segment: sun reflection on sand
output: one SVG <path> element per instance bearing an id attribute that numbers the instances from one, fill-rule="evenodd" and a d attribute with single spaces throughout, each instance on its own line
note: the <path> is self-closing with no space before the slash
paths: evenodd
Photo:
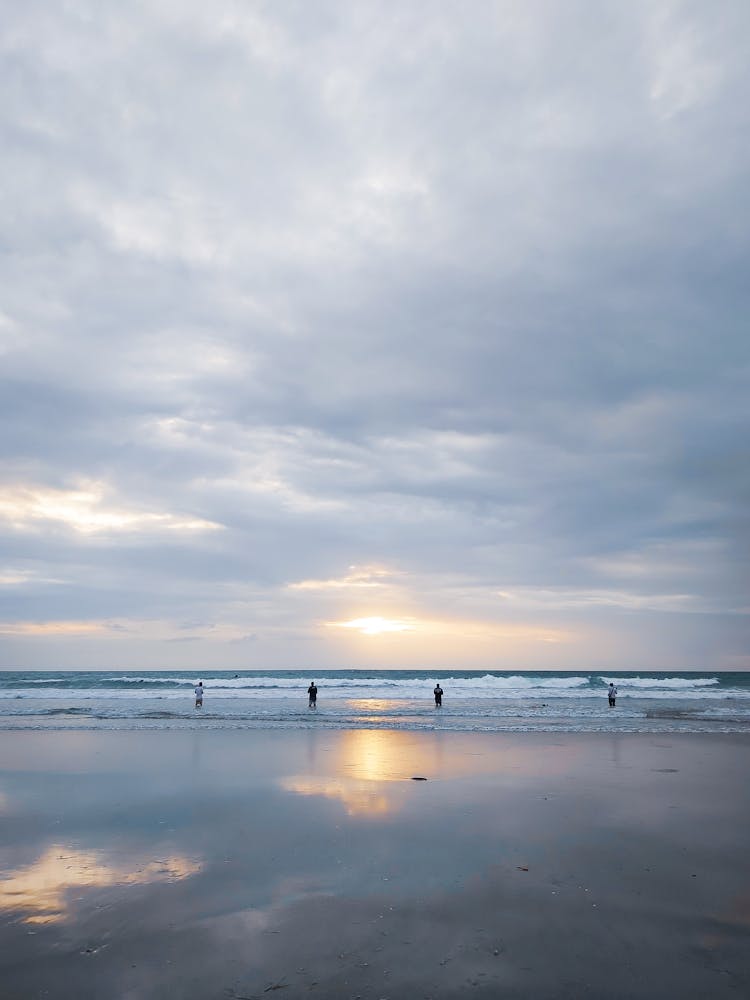
<path id="1" fill-rule="evenodd" d="M 345 806 L 348 815 L 384 816 L 394 811 L 393 797 L 385 793 L 372 788 L 367 782 L 354 779 L 305 776 L 299 776 L 282 779 L 282 787 L 287 791 L 306 796 L 317 796 L 340 800 Z"/>
<path id="2" fill-rule="evenodd" d="M 403 779 L 409 771 L 415 766 L 415 756 L 425 759 L 424 746 L 419 741 L 415 742 L 410 734 L 385 730 L 353 730 L 342 733 L 337 753 L 331 762 L 337 773 L 361 780 L 383 782 Z"/>
<path id="3" fill-rule="evenodd" d="M 390 731 L 366 730 L 354 730 L 341 733 L 335 747 L 335 753 L 326 759 L 322 773 L 316 768 L 316 773 L 283 778 L 281 784 L 284 789 L 297 794 L 337 799 L 344 804 L 349 815 L 383 816 L 396 812 L 401 808 L 405 793 L 404 780 L 424 771 L 434 774 L 435 767 L 435 754 L 432 742 L 414 741 L 411 734 Z"/>
<path id="4" fill-rule="evenodd" d="M 341 801 L 350 816 L 381 817 L 398 812 L 410 800 L 408 783 L 412 777 L 424 777 L 430 780 L 464 778 L 495 775 L 500 782 L 511 783 L 537 776 L 547 779 L 566 774 L 581 751 L 573 744 L 563 747 L 554 740 L 521 744 L 514 740 L 479 741 L 468 738 L 463 742 L 458 734 L 452 733 L 450 744 L 446 745 L 442 732 L 419 733 L 384 730 L 351 730 L 325 736 L 327 752 L 322 756 L 317 755 L 313 742 L 308 772 L 282 778 L 280 784 L 284 790 L 303 796 L 318 796 Z M 377 712 L 377 701 L 368 698 L 368 706 Z"/>
<path id="5" fill-rule="evenodd" d="M 31 865 L 0 873 L 0 912 L 13 911 L 25 912 L 24 923 L 57 923 L 66 919 L 68 911 L 67 891 L 73 888 L 98 887 L 127 884 L 141 884 L 182 879 L 198 872 L 202 865 L 184 857 L 172 856 L 125 868 L 107 863 L 104 853 L 99 851 L 83 851 L 58 845 L 53 845 Z"/>

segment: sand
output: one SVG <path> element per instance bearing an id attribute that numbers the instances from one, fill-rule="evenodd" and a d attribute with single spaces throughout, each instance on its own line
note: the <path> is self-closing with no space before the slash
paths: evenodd
<path id="1" fill-rule="evenodd" d="M 0 732 L 0 992 L 5 999 L 44 997 L 233 1000 L 270 997 L 381 998 L 526 997 L 537 998 L 740 997 L 750 995 L 749 737 L 709 735 L 580 735 L 290 731 L 98 732 Z"/>

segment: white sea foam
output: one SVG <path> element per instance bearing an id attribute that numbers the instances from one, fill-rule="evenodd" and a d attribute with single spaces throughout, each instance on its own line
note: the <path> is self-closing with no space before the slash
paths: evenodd
<path id="1" fill-rule="evenodd" d="M 47 685 L 55 683 L 69 683 L 70 679 L 69 677 L 47 677 L 46 676 L 39 678 L 26 678 L 26 683 L 30 684 Z"/>
<path id="2" fill-rule="evenodd" d="M 526 676 L 521 675 L 468 677 L 457 675 L 439 678 L 448 700 L 471 702 L 527 702 L 535 706 L 550 700 L 568 703 L 570 710 L 587 702 L 600 702 L 606 695 L 607 676 L 593 678 L 577 675 L 564 677 Z M 72 703 L 96 701 L 106 702 L 159 700 L 184 701 L 191 699 L 196 677 L 159 676 L 151 678 L 142 687 L 138 676 L 97 677 L 86 687 L 86 678 L 78 675 L 76 686 L 26 686 L 33 681 L 27 677 L 23 686 L 0 688 L 0 700 L 46 700 Z M 321 701 L 347 700 L 365 703 L 371 700 L 398 699 L 414 702 L 430 701 L 434 679 L 388 677 L 381 674 L 375 677 L 366 675 L 351 677 L 325 676 L 318 680 Z M 661 678 L 616 678 L 620 704 L 632 699 L 680 700 L 703 700 L 750 699 L 750 687 L 720 687 L 717 677 Z M 243 702 L 279 699 L 294 701 L 305 698 L 308 679 L 270 675 L 241 676 L 236 678 L 214 677 L 204 675 L 206 698 Z M 126 687 L 106 686 L 125 682 Z"/>
<path id="3" fill-rule="evenodd" d="M 720 680 L 716 677 L 701 677 L 691 678 L 669 677 L 659 678 L 637 677 L 621 679 L 600 676 L 599 680 L 608 684 L 611 678 L 621 688 L 666 690 L 677 691 L 686 691 L 694 689 L 701 689 L 718 685 Z"/>

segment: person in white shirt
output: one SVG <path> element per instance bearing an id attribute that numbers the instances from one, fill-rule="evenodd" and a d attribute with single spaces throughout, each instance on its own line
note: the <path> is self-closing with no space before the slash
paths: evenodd
<path id="1" fill-rule="evenodd" d="M 617 688 L 615 687 L 613 682 L 610 682 L 608 693 L 608 701 L 610 707 L 615 707 L 616 702 Z"/>
<path id="2" fill-rule="evenodd" d="M 203 681 L 199 681 L 195 688 L 195 708 L 202 708 L 204 690 L 202 682 Z"/>

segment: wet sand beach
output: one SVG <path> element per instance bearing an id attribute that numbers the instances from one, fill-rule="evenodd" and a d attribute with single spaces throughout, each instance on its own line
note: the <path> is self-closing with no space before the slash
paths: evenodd
<path id="1" fill-rule="evenodd" d="M 750 994 L 749 736 L 737 735 L 468 734 L 379 731 L 193 731 L 175 732 L 0 732 L 0 980 L 6 1000 L 42 997 L 213 1000 L 272 997 L 384 998 L 523 997 L 738 997 Z"/>

